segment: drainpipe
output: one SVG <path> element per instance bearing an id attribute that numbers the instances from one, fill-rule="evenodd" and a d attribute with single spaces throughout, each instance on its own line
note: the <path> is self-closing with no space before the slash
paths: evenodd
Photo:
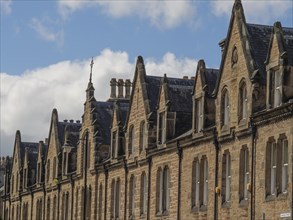
<path id="1" fill-rule="evenodd" d="M 183 150 L 180 146 L 179 140 L 177 140 L 177 149 L 179 169 L 178 170 L 178 198 L 177 215 L 177 220 L 180 220 L 181 218 L 181 180 L 182 166 Z"/>
<path id="2" fill-rule="evenodd" d="M 57 215 L 57 220 L 59 220 L 60 208 L 60 184 L 58 180 L 57 190 L 58 188 L 58 199 L 57 204 L 58 208 Z"/>
<path id="3" fill-rule="evenodd" d="M 107 220 L 107 199 L 108 183 L 108 169 L 105 168 L 105 167 L 104 165 L 105 178 L 105 194 L 104 201 L 105 199 L 104 204 L 104 220 Z"/>
<path id="4" fill-rule="evenodd" d="M 89 133 L 87 133 L 85 137 L 85 140 L 84 140 L 86 144 L 85 145 L 85 154 L 83 155 L 84 159 L 84 168 L 83 166 L 84 170 L 83 169 L 84 176 L 84 184 L 83 201 L 83 219 L 86 220 L 87 202 L 86 204 L 87 198 L 87 169 L 88 163 L 87 159 L 89 143 Z"/>
<path id="5" fill-rule="evenodd" d="M 256 138 L 257 129 L 255 125 L 252 117 L 250 117 L 250 124 L 252 131 L 252 147 L 251 164 L 251 188 L 252 186 L 251 193 L 251 207 L 250 212 L 251 210 L 250 216 L 251 214 L 251 220 L 254 220 L 255 218 L 255 162 Z"/>
<path id="6" fill-rule="evenodd" d="M 127 212 L 127 204 L 126 206 L 127 202 L 127 191 L 128 177 L 128 173 L 129 171 L 125 157 L 123 158 L 125 173 L 125 198 L 124 213 L 124 219 L 126 219 L 127 215 L 126 210 Z"/>
<path id="7" fill-rule="evenodd" d="M 219 148 L 220 148 L 217 135 L 217 131 L 215 127 L 214 130 L 214 138 L 213 143 L 215 147 L 216 152 L 215 163 L 215 189 L 218 185 L 218 179 L 219 163 Z M 214 219 L 218 219 L 218 196 L 215 190 L 214 190 Z"/>
<path id="8" fill-rule="evenodd" d="M 147 216 L 147 220 L 150 220 L 150 201 L 151 185 L 151 171 L 152 163 L 152 159 L 151 155 L 148 159 L 148 175 L 149 173 L 148 178 L 148 203 Z"/>

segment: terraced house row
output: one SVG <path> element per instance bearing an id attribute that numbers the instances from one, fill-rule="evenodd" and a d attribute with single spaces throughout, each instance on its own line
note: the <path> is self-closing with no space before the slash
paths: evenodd
<path id="1" fill-rule="evenodd" d="M 57 110 L 53 109 L 49 135 L 47 141 L 36 143 L 23 142 L 19 131 L 16 132 L 13 159 L 7 161 L 5 173 L 5 188 L 2 214 L 4 219 L 53 219 L 57 220 L 78 219 L 150 219 L 278 219 L 285 218 L 292 219 L 293 193 L 292 189 L 293 123 L 293 28 L 284 28 L 279 21 L 272 26 L 246 23 L 241 0 L 236 0 L 233 8 L 226 38 L 219 43 L 223 54 L 219 70 L 207 68 L 204 61 L 200 60 L 196 69 L 195 77 L 171 78 L 165 74 L 161 77 L 152 76 L 146 71 L 142 56 L 137 58 L 133 81 L 112 78 L 110 99 L 106 101 L 96 101 L 91 76 L 86 90 L 86 99 L 81 121 L 59 121 Z"/>

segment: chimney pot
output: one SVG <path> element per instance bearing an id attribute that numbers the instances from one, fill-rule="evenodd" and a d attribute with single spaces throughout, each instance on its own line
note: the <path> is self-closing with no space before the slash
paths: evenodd
<path id="1" fill-rule="evenodd" d="M 119 79 L 118 82 L 118 98 L 123 98 L 124 97 L 123 94 L 123 88 L 124 84 L 123 79 Z"/>
<path id="2" fill-rule="evenodd" d="M 126 79 L 125 82 L 125 98 L 128 99 L 130 98 L 131 82 L 130 79 Z"/>
<path id="3" fill-rule="evenodd" d="M 80 124 L 80 120 L 76 120 L 76 123 Z"/>
<path id="4" fill-rule="evenodd" d="M 193 76 L 189 79 L 194 80 L 195 80 L 195 77 Z"/>
<path id="5" fill-rule="evenodd" d="M 116 98 L 116 89 L 117 83 L 116 78 L 112 78 L 110 82 L 111 90 L 110 98 Z"/>
<path id="6" fill-rule="evenodd" d="M 68 122 L 67 118 L 66 120 L 65 118 L 64 122 Z"/>
<path id="7" fill-rule="evenodd" d="M 71 124 L 72 123 L 75 121 L 72 119 L 69 120 Z"/>
<path id="8" fill-rule="evenodd" d="M 188 79 L 188 76 L 183 76 L 183 79 Z"/>

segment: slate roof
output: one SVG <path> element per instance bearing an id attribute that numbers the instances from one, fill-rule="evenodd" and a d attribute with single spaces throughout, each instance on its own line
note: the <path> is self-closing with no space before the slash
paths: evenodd
<path id="1" fill-rule="evenodd" d="M 205 79 L 208 86 L 208 95 L 210 95 L 211 96 L 216 86 L 217 78 L 219 75 L 219 71 L 218 69 L 214 69 L 208 68 L 206 69 L 205 70 Z"/>
<path id="2" fill-rule="evenodd" d="M 293 65 L 293 28 L 289 28 L 283 27 L 282 30 L 283 30 L 283 34 L 285 43 L 286 50 L 288 54 L 288 61 L 289 65 Z"/>
<path id="3" fill-rule="evenodd" d="M 65 132 L 66 130 L 75 132 L 74 131 L 78 132 L 81 127 L 81 125 L 82 124 L 68 121 L 66 122 L 58 122 L 58 135 L 61 146 L 63 146 L 65 142 Z"/>
<path id="4" fill-rule="evenodd" d="M 103 139 L 103 143 L 109 146 L 111 138 L 111 133 L 110 129 L 112 121 L 113 111 L 113 102 L 104 102 L 96 101 L 95 103 L 94 101 L 95 111 L 97 114 L 97 121 L 98 125 L 99 133 Z"/>
<path id="5" fill-rule="evenodd" d="M 248 24 L 247 22 L 248 38 L 250 43 L 251 49 L 251 54 L 254 61 L 255 67 L 257 69 L 259 69 L 261 78 L 260 79 L 262 84 L 266 84 L 266 71 L 265 62 L 267 55 L 271 36 L 273 28 L 272 26 L 263 25 L 255 24 Z"/>
<path id="6" fill-rule="evenodd" d="M 191 112 L 192 110 L 192 92 L 194 84 L 194 80 L 184 79 L 168 78 L 168 97 L 171 103 L 171 107 L 170 111 L 176 112 L 180 111 L 181 112 Z"/>
<path id="7" fill-rule="evenodd" d="M 38 154 L 38 145 L 39 145 L 38 143 L 28 142 L 22 142 L 20 143 L 20 147 L 21 163 L 22 163 L 21 166 L 23 166 L 25 153 L 25 149 L 27 148 L 29 149 L 29 153 L 34 153 L 36 150 L 36 154 Z"/>
<path id="8" fill-rule="evenodd" d="M 156 112 L 156 107 L 159 94 L 159 91 L 162 77 L 152 76 L 147 75 L 145 81 L 146 81 L 146 85 L 149 102 L 150 108 L 150 112 Z"/>
<path id="9" fill-rule="evenodd" d="M 129 109 L 129 103 L 125 103 L 125 102 L 123 103 L 119 103 L 120 117 L 121 117 L 120 119 L 123 127 L 125 125 Z"/>

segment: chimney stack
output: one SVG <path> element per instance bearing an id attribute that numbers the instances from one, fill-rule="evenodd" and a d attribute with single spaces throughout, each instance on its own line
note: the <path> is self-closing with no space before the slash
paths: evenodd
<path id="1" fill-rule="evenodd" d="M 110 82 L 111 90 L 110 98 L 116 98 L 116 89 L 117 83 L 116 78 L 112 78 Z"/>
<path id="2" fill-rule="evenodd" d="M 124 84 L 123 79 L 119 79 L 118 82 L 118 98 L 123 98 L 123 86 Z"/>
<path id="3" fill-rule="evenodd" d="M 130 98 L 131 82 L 130 79 L 126 79 L 125 82 L 125 98 L 128 99 Z"/>

